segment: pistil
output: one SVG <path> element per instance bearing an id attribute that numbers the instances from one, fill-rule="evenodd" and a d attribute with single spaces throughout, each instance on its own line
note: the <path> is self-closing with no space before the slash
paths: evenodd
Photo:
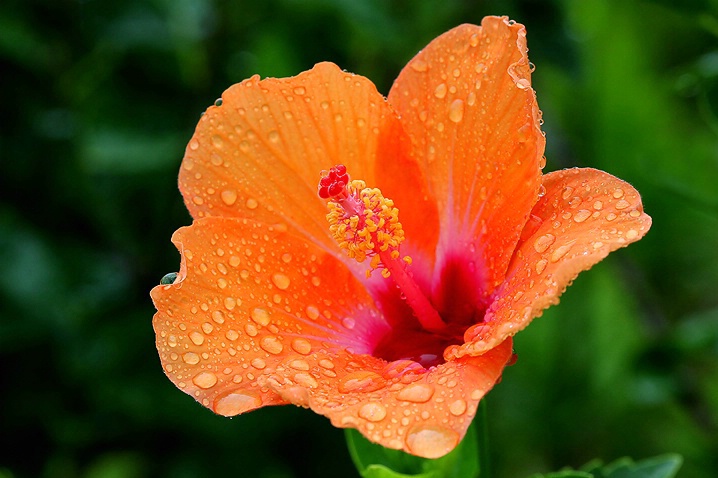
<path id="1" fill-rule="evenodd" d="M 409 256 L 401 257 L 399 248 L 404 239 L 404 231 L 398 219 L 398 211 L 392 200 L 384 197 L 379 189 L 366 187 L 365 182 L 356 180 L 351 181 L 345 167 L 340 164 L 327 171 L 323 171 L 318 188 L 318 195 L 327 201 L 329 212 L 327 216 L 332 234 L 341 248 L 345 250 L 349 257 L 361 263 L 370 258 L 370 267 L 367 271 L 368 278 L 375 269 L 381 269 L 381 273 L 384 278 L 392 278 L 423 328 L 428 331 L 437 332 L 445 329 L 446 325 L 434 307 L 421 290 L 408 269 L 412 261 Z"/>

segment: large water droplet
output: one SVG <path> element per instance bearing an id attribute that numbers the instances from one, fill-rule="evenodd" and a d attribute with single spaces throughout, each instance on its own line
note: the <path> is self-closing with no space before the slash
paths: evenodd
<path id="1" fill-rule="evenodd" d="M 251 313 L 251 317 L 253 321 L 262 326 L 266 326 L 269 324 L 270 320 L 268 312 L 266 310 L 259 308 L 254 308 Z"/>
<path id="2" fill-rule="evenodd" d="M 358 413 L 360 417 L 372 422 L 378 422 L 382 420 L 386 417 L 386 408 L 380 403 L 371 402 L 367 403 L 361 407 Z"/>
<path id="3" fill-rule="evenodd" d="M 563 245 L 557 248 L 553 253 L 551 257 L 551 261 L 556 262 L 566 255 L 570 249 L 572 245 L 573 244 L 566 244 L 568 245 Z"/>
<path id="4" fill-rule="evenodd" d="M 446 95 L 447 91 L 447 87 L 445 83 L 440 83 L 436 88 L 433 94 L 437 97 L 435 98 L 443 99 Z"/>
<path id="5" fill-rule="evenodd" d="M 237 392 L 231 392 L 231 393 L 218 397 L 214 404 L 214 410 L 217 414 L 225 416 L 233 416 L 257 408 L 261 405 L 261 401 L 258 396 Z"/>
<path id="6" fill-rule="evenodd" d="M 428 66 L 427 62 L 421 59 L 415 59 L 410 63 L 410 67 L 415 71 L 420 72 L 424 72 L 428 70 Z"/>
<path id="7" fill-rule="evenodd" d="M 583 222 L 591 216 L 591 211 L 583 209 L 576 212 L 573 218 L 575 222 L 579 223 Z"/>
<path id="8" fill-rule="evenodd" d="M 199 355 L 195 353 L 191 352 L 186 353 L 182 355 L 182 360 L 186 363 L 190 365 L 194 365 L 198 363 L 199 363 L 200 359 Z"/>
<path id="9" fill-rule="evenodd" d="M 195 376 L 192 381 L 197 386 L 203 389 L 207 389 L 213 387 L 218 381 L 217 377 L 214 373 L 208 372 L 201 372 Z"/>
<path id="10" fill-rule="evenodd" d="M 397 399 L 404 401 L 419 403 L 424 403 L 431 399 L 435 390 L 433 386 L 426 384 L 414 384 L 408 386 L 399 392 Z"/>
<path id="11" fill-rule="evenodd" d="M 446 454 L 455 448 L 459 441 L 459 434 L 453 430 L 438 426 L 423 426 L 419 425 L 407 434 L 406 441 L 406 445 L 410 452 L 419 456 L 432 459 L 440 457 Z"/>
<path id="12" fill-rule="evenodd" d="M 556 238 L 553 234 L 546 234 L 537 238 L 534 243 L 534 248 L 538 253 L 542 253 L 546 251 L 554 242 Z"/>
<path id="13" fill-rule="evenodd" d="M 246 207 L 249 209 L 256 209 L 258 206 L 258 202 L 257 200 L 252 198 L 248 198 L 245 203 Z"/>
<path id="14" fill-rule="evenodd" d="M 350 373 L 342 378 L 339 384 L 339 389 L 341 393 L 360 392 L 366 393 L 375 391 L 385 386 L 386 382 L 381 376 L 373 372 L 363 370 Z"/>
<path id="15" fill-rule="evenodd" d="M 194 331 L 189 334 L 189 336 L 190 340 L 196 345 L 198 346 L 203 344 L 204 340 L 205 339 L 203 334 L 199 332 L 195 331 Z"/>
<path id="16" fill-rule="evenodd" d="M 464 102 L 460 99 L 455 99 L 449 107 L 449 119 L 455 123 L 461 122 L 464 112 Z"/>
<path id="17" fill-rule="evenodd" d="M 263 337 L 260 341 L 260 347 L 267 352 L 271 354 L 278 354 L 282 352 L 283 348 L 282 344 L 277 337 L 271 335 Z"/>
<path id="18" fill-rule="evenodd" d="M 288 276 L 280 273 L 277 273 L 272 276 L 272 281 L 276 287 L 282 290 L 286 290 L 290 284 L 290 280 Z"/>
<path id="19" fill-rule="evenodd" d="M 310 353 L 312 348 L 311 344 L 308 340 L 301 338 L 297 338 L 292 341 L 291 345 L 292 349 L 301 354 L 306 355 Z"/>
<path id="20" fill-rule="evenodd" d="M 449 409 L 450 413 L 456 416 L 460 416 L 464 414 L 467 409 L 467 405 L 466 401 L 462 399 L 458 399 L 449 405 Z"/>

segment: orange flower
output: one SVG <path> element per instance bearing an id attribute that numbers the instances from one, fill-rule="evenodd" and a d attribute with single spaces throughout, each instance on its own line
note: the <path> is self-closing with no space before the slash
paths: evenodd
<path id="1" fill-rule="evenodd" d="M 186 150 L 178 183 L 195 223 L 176 232 L 172 239 L 183 257 L 175 282 L 154 288 L 156 344 L 167 376 L 182 390 L 219 415 L 232 416 L 263 406 L 294 403 L 326 416 L 338 427 L 354 427 L 375 443 L 425 457 L 440 457 L 453 449 L 465 433 L 484 394 L 496 383 L 512 354 L 512 336 L 554 302 L 575 276 L 615 250 L 641 238 L 651 226 L 637 192 L 628 184 L 601 171 L 577 168 L 541 175 L 545 139 L 540 130 L 541 117 L 531 85 L 524 27 L 505 18 L 487 17 L 480 26 L 462 25 L 435 39 L 406 66 L 385 100 L 370 81 L 325 62 L 291 79 L 251 78 L 224 91 L 221 104 L 208 108 Z M 322 197 L 316 193 L 321 170 L 324 175 Z"/>

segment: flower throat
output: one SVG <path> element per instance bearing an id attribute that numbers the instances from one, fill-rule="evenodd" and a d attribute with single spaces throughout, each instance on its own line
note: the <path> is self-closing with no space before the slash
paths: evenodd
<path id="1" fill-rule="evenodd" d="M 408 269 L 412 261 L 409 256 L 401 257 L 400 246 L 404 239 L 404 232 L 398 217 L 399 212 L 392 200 L 384 197 L 379 189 L 366 187 L 365 181 L 351 180 L 344 165 L 336 165 L 328 171 L 322 171 L 318 187 L 318 195 L 327 201 L 329 212 L 327 216 L 330 232 L 340 247 L 351 258 L 361 263 L 369 259 L 369 268 L 366 273 L 368 279 L 373 271 L 379 269 L 383 277 L 394 281 L 423 329 L 430 332 L 439 332 L 445 329 L 446 325 L 435 308 L 422 292 Z"/>

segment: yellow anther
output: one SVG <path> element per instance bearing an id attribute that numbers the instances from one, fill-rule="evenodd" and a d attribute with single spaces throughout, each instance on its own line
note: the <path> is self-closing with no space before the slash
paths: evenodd
<path id="1" fill-rule="evenodd" d="M 352 180 L 346 186 L 346 197 L 338 198 L 329 198 L 328 203 L 329 212 L 327 216 L 330 231 L 340 247 L 346 251 L 349 257 L 361 263 L 371 256 L 370 272 L 382 266 L 379 253 L 389 251 L 392 259 L 398 259 L 400 255 L 398 248 L 404 238 L 404 232 L 401 224 L 398 219 L 398 210 L 394 205 L 393 201 L 384 197 L 379 189 L 373 188 L 367 188 L 365 182 L 360 180 Z M 388 272 L 385 268 L 381 273 L 388 278 Z"/>

